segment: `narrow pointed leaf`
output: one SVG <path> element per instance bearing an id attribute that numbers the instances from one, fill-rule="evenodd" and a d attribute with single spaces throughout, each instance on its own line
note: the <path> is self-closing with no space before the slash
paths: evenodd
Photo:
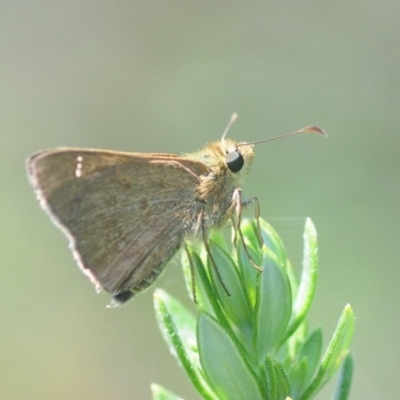
<path id="1" fill-rule="evenodd" d="M 196 331 L 196 321 L 192 313 L 185 308 L 181 303 L 160 289 L 157 289 L 154 293 L 154 304 L 157 320 L 164 338 L 169 346 L 171 352 L 179 361 L 194 386 L 203 397 L 207 399 L 216 399 L 212 391 L 207 383 L 204 379 L 198 359 L 198 353 L 195 333 Z"/>
<path id="2" fill-rule="evenodd" d="M 274 254 L 269 249 L 264 246 L 263 251 L 263 271 L 260 275 L 259 282 L 257 289 L 256 304 L 254 314 L 254 342 L 259 353 L 261 359 L 265 358 L 277 345 L 280 341 L 287 327 L 288 322 L 290 318 L 292 305 L 291 298 L 290 284 L 287 275 Z"/>
<path id="3" fill-rule="evenodd" d="M 334 400 L 347 400 L 349 397 L 353 374 L 353 359 L 350 352 L 346 357 L 341 367 L 338 381 L 333 399 Z"/>
<path id="4" fill-rule="evenodd" d="M 286 253 L 285 248 L 282 241 L 280 237 L 272 226 L 262 219 L 260 219 L 261 235 L 266 246 L 268 248 L 277 256 L 279 260 L 283 261 L 286 260 Z M 253 221 L 254 225 L 256 223 Z"/>
<path id="5" fill-rule="evenodd" d="M 214 307 L 211 303 L 212 299 L 215 299 L 214 291 L 206 271 L 206 268 L 196 250 L 188 249 L 188 254 L 185 252 L 182 253 L 182 264 L 186 286 L 188 292 L 191 299 L 194 301 L 193 295 L 195 295 L 197 303 L 201 308 L 212 314 L 214 313 Z M 192 263 L 193 268 L 195 288 L 195 293 L 193 293 L 192 276 L 191 265 Z"/>
<path id="6" fill-rule="evenodd" d="M 195 277 L 196 297 L 199 292 L 199 298 L 198 300 L 200 308 L 212 315 L 216 317 L 219 321 L 223 322 L 225 326 L 229 326 L 229 323 L 225 314 L 222 309 L 207 270 L 202 259 L 196 251 L 190 250 L 189 251 L 190 256 L 193 263 Z M 189 276 L 186 278 L 190 279 L 189 284 L 190 289 L 192 291 L 190 271 L 188 271 Z"/>
<path id="7" fill-rule="evenodd" d="M 152 385 L 151 383 L 151 388 L 153 400 L 183 400 L 182 398 L 176 395 L 172 392 L 166 389 L 160 385 L 153 383 Z"/>
<path id="8" fill-rule="evenodd" d="M 289 378 L 291 385 L 291 395 L 294 399 L 298 398 L 305 384 L 304 380 L 307 373 L 308 365 L 307 359 L 303 357 L 300 361 L 295 362 L 292 366 L 290 371 Z"/>
<path id="9" fill-rule="evenodd" d="M 306 320 L 304 320 L 300 325 L 286 341 L 281 340 L 281 344 L 279 348 L 279 353 L 281 352 L 281 348 L 284 350 L 286 346 L 288 354 L 294 359 L 297 358 L 297 355 L 302 347 L 308 333 L 308 324 Z M 286 332 L 283 339 L 287 338 Z"/>
<path id="10" fill-rule="evenodd" d="M 197 327 L 197 336 L 200 360 L 204 372 L 215 392 L 219 400 L 245 400 L 249 399 L 256 400 L 264 398 L 260 389 L 261 384 L 251 367 L 247 359 L 244 351 L 232 335 L 216 320 L 206 313 L 202 313 L 199 317 Z"/>
<path id="11" fill-rule="evenodd" d="M 277 400 L 283 400 L 287 398 L 290 394 L 291 390 L 289 379 L 287 375 L 283 366 L 278 360 L 275 359 L 273 360 L 276 373 L 277 381 Z"/>
<path id="12" fill-rule="evenodd" d="M 274 362 L 272 357 L 268 355 L 266 358 L 265 363 L 266 385 L 267 385 L 266 398 L 266 399 L 271 400 L 276 400 L 278 391 L 277 384 L 277 380 L 275 366 Z"/>
<path id="13" fill-rule="evenodd" d="M 260 273 L 252 264 L 247 253 L 245 251 L 242 243 L 240 241 L 237 245 L 237 255 L 238 263 L 243 281 L 244 281 L 245 292 L 248 298 L 249 303 L 252 309 L 254 307 L 256 294 L 256 287 L 257 279 Z M 256 256 L 254 250 L 248 246 L 248 251 L 253 260 L 257 260 L 257 258 L 262 258 Z M 259 253 L 261 254 L 261 250 Z"/>
<path id="14" fill-rule="evenodd" d="M 225 313 L 234 324 L 238 327 L 248 330 L 251 324 L 252 318 L 252 312 L 251 308 L 242 277 L 236 265 L 228 253 L 215 243 L 210 240 L 209 244 L 210 251 L 215 264 L 214 266 L 210 257 L 208 261 L 208 267 L 215 291 Z"/>
<path id="15" fill-rule="evenodd" d="M 292 293 L 292 297 L 294 300 L 297 296 L 299 287 L 299 282 L 292 265 L 291 266 L 291 262 L 287 259 L 286 261 L 286 265 L 285 269 L 289 279 Z"/>
<path id="16" fill-rule="evenodd" d="M 292 319 L 285 338 L 291 335 L 297 328 L 305 318 L 309 310 L 315 293 L 318 275 L 318 253 L 317 234 L 314 226 L 310 218 L 307 218 L 304 233 L 304 243 L 303 266 L 301 279 L 296 298 L 294 302 Z"/>
<path id="17" fill-rule="evenodd" d="M 342 313 L 335 331 L 321 362 L 321 365 L 316 376 L 307 388 L 301 398 L 301 400 L 309 399 L 314 394 L 318 392 L 335 373 L 347 355 L 354 330 L 354 314 L 349 304 L 347 305 Z"/>
<path id="18" fill-rule="evenodd" d="M 302 388 L 306 387 L 309 382 L 316 372 L 321 355 L 322 351 L 322 331 L 319 327 L 310 334 L 304 343 L 301 349 L 299 359 L 306 358 L 308 365 L 307 372 L 303 379 L 303 384 Z"/>

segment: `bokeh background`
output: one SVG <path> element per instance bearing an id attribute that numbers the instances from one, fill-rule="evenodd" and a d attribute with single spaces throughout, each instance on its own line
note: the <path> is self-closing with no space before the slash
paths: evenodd
<path id="1" fill-rule="evenodd" d="M 191 152 L 207 142 L 219 139 L 232 113 L 239 112 L 239 119 L 228 135 L 235 139 L 251 141 L 283 133 L 311 124 L 322 126 L 329 134 L 327 141 L 311 134 L 257 146 L 255 165 L 243 188 L 246 196 L 258 195 L 263 214 L 282 235 L 293 263 L 299 268 L 304 217 L 311 216 L 319 233 L 321 270 L 317 295 L 311 314 L 312 326 L 322 325 L 326 346 L 345 303 L 351 303 L 358 319 L 352 349 L 356 360 L 352 399 L 383 399 L 398 395 L 399 335 L 399 248 L 400 140 L 400 3 L 391 1 L 291 2 L 198 2 L 194 1 L 110 1 L 18 1 L 0 2 L 0 113 L 1 117 L 0 198 L 1 272 L 0 399 L 150 399 L 149 383 L 159 382 L 188 400 L 198 398 L 162 340 L 156 324 L 152 303 L 153 287 L 119 311 L 106 309 L 108 295 L 96 295 L 92 286 L 75 265 L 65 239 L 40 209 L 26 178 L 24 164 L 26 157 L 37 150 L 57 146 L 89 147 L 142 152 Z M 188 303 L 180 267 L 176 261 L 156 284 Z M 330 399 L 331 385 L 317 398 Z"/>

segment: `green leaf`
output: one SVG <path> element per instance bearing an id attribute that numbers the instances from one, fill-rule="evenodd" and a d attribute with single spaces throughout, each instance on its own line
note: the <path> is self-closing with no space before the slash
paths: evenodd
<path id="1" fill-rule="evenodd" d="M 317 234 L 314 226 L 310 218 L 307 218 L 304 233 L 304 243 L 303 266 L 302 274 L 296 298 L 294 302 L 292 318 L 288 329 L 283 340 L 286 340 L 297 328 L 306 317 L 315 294 L 318 275 L 318 253 Z"/>
<path id="2" fill-rule="evenodd" d="M 307 388 L 301 398 L 301 400 L 309 399 L 314 394 L 318 392 L 331 378 L 340 366 L 347 355 L 354 330 L 354 315 L 353 311 L 349 305 L 346 305 L 339 320 L 337 327 L 325 353 L 321 362 L 321 365 L 316 376 Z"/>
<path id="3" fill-rule="evenodd" d="M 310 334 L 304 343 L 300 351 L 299 359 L 306 358 L 308 365 L 307 373 L 304 378 L 303 383 L 303 388 L 307 385 L 316 372 L 321 355 L 322 351 L 322 342 L 323 340 L 322 335 L 322 331 L 319 327 Z"/>
<path id="4" fill-rule="evenodd" d="M 298 398 L 301 391 L 305 384 L 304 380 L 307 373 L 308 363 L 306 357 L 299 360 L 301 361 L 296 361 L 292 367 L 290 371 L 289 378 L 291 385 L 291 396 L 294 398 Z"/>
<path id="5" fill-rule="evenodd" d="M 349 353 L 344 360 L 340 370 L 339 380 L 338 381 L 333 399 L 334 400 L 347 400 L 349 397 L 353 374 L 353 359 L 351 353 Z"/>
<path id="6" fill-rule="evenodd" d="M 257 289 L 256 302 L 254 314 L 254 342 L 259 354 L 259 359 L 264 359 L 267 355 L 273 351 L 280 341 L 286 329 L 290 318 L 292 306 L 291 299 L 291 292 L 289 280 L 282 266 L 274 253 L 264 246 L 263 249 L 263 271 L 260 275 L 259 282 Z"/>
<path id="7" fill-rule="evenodd" d="M 250 330 L 252 318 L 252 312 L 249 300 L 244 283 L 237 267 L 231 257 L 222 248 L 210 240 L 209 245 L 210 252 L 215 263 L 215 266 L 209 256 L 208 262 L 208 268 L 212 281 L 213 286 L 218 297 L 220 303 L 225 313 L 228 317 L 239 329 Z M 223 287 L 222 283 L 224 284 L 225 288 Z M 228 294 L 226 290 L 230 293 Z"/>
<path id="8" fill-rule="evenodd" d="M 211 229 L 210 236 L 211 240 L 219 246 L 223 248 L 227 248 L 227 246 L 223 232 L 223 230 L 221 229 L 213 229 L 212 231 Z"/>
<path id="9" fill-rule="evenodd" d="M 257 278 L 261 273 L 253 265 L 250 260 L 248 255 L 244 249 L 242 241 L 238 241 L 237 248 L 237 259 L 239 268 L 242 278 L 244 282 L 245 292 L 247 296 L 251 308 L 253 308 L 255 303 L 256 291 L 256 286 Z M 255 252 L 252 248 L 248 246 L 247 249 L 251 256 L 252 260 L 256 260 L 261 257 L 256 256 Z"/>
<path id="10" fill-rule="evenodd" d="M 212 283 L 207 270 L 204 266 L 203 262 L 199 255 L 195 252 L 190 253 L 192 254 L 195 266 L 195 270 L 196 288 L 200 286 L 202 292 L 203 306 L 199 308 L 216 317 L 225 327 L 231 329 L 229 322 L 222 308 L 218 298 L 216 294 L 216 291 Z"/>
<path id="11" fill-rule="evenodd" d="M 185 308 L 181 303 L 160 289 L 157 289 L 154 293 L 154 304 L 157 320 L 164 338 L 169 346 L 171 352 L 179 361 L 194 386 L 203 397 L 207 399 L 216 399 L 204 378 L 201 367 L 198 360 L 198 353 L 195 333 L 196 331 L 196 320 L 192 313 Z"/>
<path id="12" fill-rule="evenodd" d="M 287 341 L 280 341 L 281 344 L 279 346 L 275 351 L 275 355 L 278 360 L 282 360 L 284 364 L 286 370 L 289 371 L 294 361 L 298 358 L 298 354 L 304 342 L 307 335 L 308 330 L 308 326 L 307 321 L 303 321 L 303 322 L 296 330 L 288 339 Z"/>
<path id="13" fill-rule="evenodd" d="M 299 285 L 298 279 L 292 266 L 290 261 L 288 260 L 286 260 L 286 267 L 285 269 L 289 279 L 292 293 L 292 297 L 294 300 L 297 296 Z"/>
<path id="14" fill-rule="evenodd" d="M 279 348 L 283 348 L 287 346 L 287 351 L 290 356 L 294 359 L 296 359 L 299 352 L 303 345 L 308 333 L 308 324 L 305 319 L 301 324 L 289 338 L 286 342 L 281 341 L 282 345 Z"/>
<path id="15" fill-rule="evenodd" d="M 285 400 L 290 394 L 291 388 L 288 376 L 287 375 L 283 366 L 278 360 L 275 359 L 273 360 L 276 373 L 277 381 L 277 400 Z"/>
<path id="16" fill-rule="evenodd" d="M 193 294 L 192 277 L 191 264 L 192 264 L 194 276 L 195 290 L 196 299 L 198 306 L 210 313 L 214 315 L 214 310 L 216 306 L 219 308 L 215 303 L 215 297 L 214 290 L 212 286 L 205 267 L 202 260 L 196 251 L 188 248 L 188 252 L 182 252 L 182 263 L 185 281 L 187 290 L 191 299 L 194 301 Z"/>
<path id="17" fill-rule="evenodd" d="M 166 389 L 160 385 L 153 383 L 152 385 L 151 383 L 151 388 L 153 400 L 183 400 L 182 398 L 176 395 L 172 392 Z"/>
<path id="18" fill-rule="evenodd" d="M 266 395 L 266 399 L 271 400 L 276 400 L 278 391 L 277 384 L 277 380 L 275 366 L 273 358 L 269 355 L 268 354 L 265 360 L 265 368 L 266 382 L 267 388 Z"/>
<path id="19" fill-rule="evenodd" d="M 259 240 L 256 221 L 245 218 L 246 219 L 243 219 L 240 226 L 246 246 L 251 248 L 254 252 L 260 249 L 260 245 Z M 241 242 L 243 244 L 239 237 L 239 235 L 236 235 L 237 243 Z"/>
<path id="20" fill-rule="evenodd" d="M 189 257 L 186 251 L 182 251 L 181 254 L 181 263 L 184 276 L 184 279 L 187 292 L 191 300 L 194 301 L 193 295 L 192 282 L 192 276 L 191 265 L 189 259 Z M 198 292 L 197 287 L 196 289 L 196 293 L 195 293 L 198 304 L 202 304 L 201 301 L 201 297 Z M 195 283 L 197 284 L 196 280 L 196 276 L 195 279 Z M 196 267 L 194 266 L 194 271 Z"/>
<path id="21" fill-rule="evenodd" d="M 197 330 L 197 338 L 199 351 L 200 361 L 207 379 L 213 388 L 219 400 L 234 400 L 239 399 L 246 400 L 253 399 L 251 400 L 263 399 L 261 384 L 251 367 L 249 362 L 243 349 L 234 337 L 215 319 L 206 313 L 201 313 L 198 319 Z"/>
<path id="22" fill-rule="evenodd" d="M 282 241 L 280 237 L 277 233 L 274 228 L 264 220 L 260 218 L 261 235 L 263 239 L 265 246 L 271 250 L 277 257 L 277 258 L 283 262 L 286 261 L 286 253 L 285 248 Z M 255 224 L 255 221 L 252 222 Z"/>

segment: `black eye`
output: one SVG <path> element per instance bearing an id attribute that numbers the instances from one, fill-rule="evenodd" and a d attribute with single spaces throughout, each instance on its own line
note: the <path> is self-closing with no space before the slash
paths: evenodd
<path id="1" fill-rule="evenodd" d="M 228 167 L 230 171 L 234 173 L 239 172 L 242 168 L 244 164 L 244 160 L 242 155 L 241 154 L 241 153 L 236 150 L 229 152 L 226 156 L 226 162 Z"/>

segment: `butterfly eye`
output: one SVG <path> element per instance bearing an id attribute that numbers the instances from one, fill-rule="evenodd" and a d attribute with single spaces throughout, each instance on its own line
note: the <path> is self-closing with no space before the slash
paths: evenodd
<path id="1" fill-rule="evenodd" d="M 226 162 L 228 167 L 231 172 L 235 173 L 239 172 L 242 168 L 244 164 L 244 159 L 241 153 L 236 150 L 235 150 L 228 153 L 227 152 L 226 158 Z"/>

